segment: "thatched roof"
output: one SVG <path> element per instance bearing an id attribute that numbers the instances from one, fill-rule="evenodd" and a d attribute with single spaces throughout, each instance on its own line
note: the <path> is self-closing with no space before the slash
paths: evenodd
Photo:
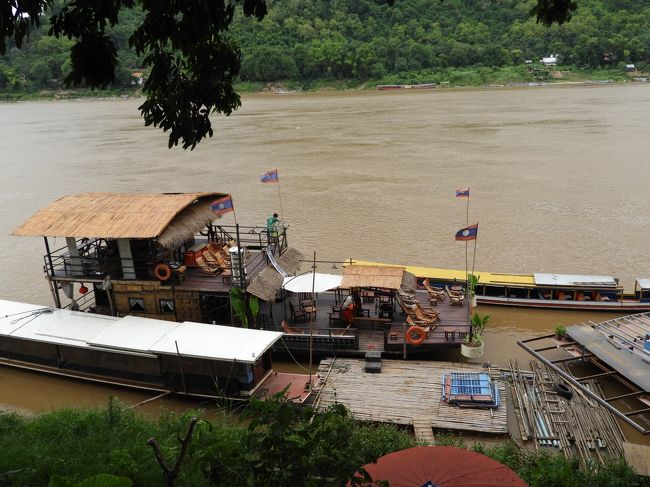
<path id="1" fill-rule="evenodd" d="M 274 302 L 277 291 L 281 289 L 284 280 L 283 276 L 278 273 L 272 265 L 268 265 L 265 269 L 260 272 L 247 287 L 248 292 L 267 302 Z M 277 265 L 290 275 L 294 275 L 300 268 L 300 260 L 303 259 L 303 254 L 297 250 L 289 247 L 281 256 L 276 259 Z"/>
<path id="2" fill-rule="evenodd" d="M 371 287 L 389 289 L 397 289 L 401 287 L 414 290 L 417 286 L 416 279 L 412 274 L 406 272 L 404 267 L 374 265 L 349 265 L 344 268 L 343 279 L 341 285 L 342 288 L 350 288 Z"/>
<path id="3" fill-rule="evenodd" d="M 164 247 L 176 242 L 181 242 L 191 237 L 217 216 L 210 209 L 210 203 L 216 199 L 226 195 L 221 193 L 128 194 L 116 193 L 85 193 L 63 197 L 40 210 L 11 234 L 21 236 L 81 237 L 114 238 L 157 238 Z"/>

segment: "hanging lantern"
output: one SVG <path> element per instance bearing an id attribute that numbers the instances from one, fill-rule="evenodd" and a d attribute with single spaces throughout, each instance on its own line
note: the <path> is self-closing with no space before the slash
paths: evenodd
<path id="1" fill-rule="evenodd" d="M 81 285 L 79 289 L 79 293 L 83 295 L 87 293 L 89 291 L 88 287 L 85 286 L 85 284 L 81 283 Z"/>

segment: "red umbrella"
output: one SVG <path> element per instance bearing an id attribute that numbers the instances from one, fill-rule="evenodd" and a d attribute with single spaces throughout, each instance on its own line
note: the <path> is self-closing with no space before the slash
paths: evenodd
<path id="1" fill-rule="evenodd" d="M 526 483 L 519 478 L 513 471 L 506 466 L 482 454 L 460 448 L 445 446 L 421 446 L 395 452 L 380 457 L 377 462 L 363 467 L 371 476 L 374 482 L 385 480 L 389 481 L 390 487 L 527 487 Z"/>

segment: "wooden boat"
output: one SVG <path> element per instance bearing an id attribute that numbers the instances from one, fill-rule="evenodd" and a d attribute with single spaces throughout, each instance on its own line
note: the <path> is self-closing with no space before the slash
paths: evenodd
<path id="1" fill-rule="evenodd" d="M 369 350 L 401 357 L 408 353 L 428 354 L 440 348 L 459 347 L 470 328 L 466 308 L 440 305 L 440 325 L 433 329 L 417 347 L 405 344 L 406 325 L 395 310 L 394 293 L 404 285 L 404 268 L 363 269 L 356 273 L 346 268 L 350 282 L 342 286 L 349 293 L 351 286 L 365 292 L 363 307 L 352 322 L 340 319 L 341 294 L 320 293 L 318 305 L 303 308 L 303 292 L 287 293 L 283 278 L 296 274 L 303 258 L 301 253 L 288 246 L 286 229 L 271 234 L 265 226 L 222 225 L 211 208 L 213 202 L 229 196 L 221 193 L 133 194 L 113 193 L 86 193 L 63 197 L 40 210 L 12 233 L 18 236 L 39 236 L 45 241 L 44 269 L 55 307 L 111 316 L 132 316 L 172 322 L 190 322 L 259 328 L 282 332 L 281 321 L 286 319 L 293 330 L 300 328 L 300 333 L 285 333 L 273 348 L 280 351 L 363 356 Z M 245 318 L 235 314 L 237 294 L 243 300 L 260 299 L 259 314 Z M 415 276 L 408 275 L 408 288 L 417 288 Z M 422 290 L 423 303 L 428 304 L 427 294 Z M 311 276 L 304 293 L 312 289 Z"/>
<path id="2" fill-rule="evenodd" d="M 0 363 L 9 366 L 103 383 L 162 393 L 170 393 L 205 398 L 226 398 L 236 400 L 245 400 L 266 390 L 281 390 L 286 384 L 275 386 L 275 382 L 282 380 L 282 374 L 273 373 L 270 350 L 283 333 L 187 322 L 181 323 L 130 316 L 121 318 L 90 313 L 50 308 L 24 303 L 0 300 Z M 294 377 L 294 382 L 302 389 L 305 381 Z"/>
<path id="3" fill-rule="evenodd" d="M 430 89 L 439 87 L 437 83 L 423 83 L 421 84 L 416 84 L 412 85 L 408 84 L 397 84 L 377 85 L 377 89 L 382 90 L 386 90 L 409 89 Z"/>
<path id="4" fill-rule="evenodd" d="M 638 312 L 650 310 L 650 279 L 636 279 L 634 293 L 626 293 L 616 278 L 609 276 L 578 275 L 538 273 L 530 274 L 506 274 L 474 271 L 479 280 L 475 292 L 478 305 L 493 305 L 572 310 Z M 421 284 L 424 279 L 428 279 L 431 285 L 443 288 L 447 285 L 454 284 L 466 286 L 466 276 L 464 270 L 457 270 L 411 266 L 405 266 L 407 272 L 414 274 Z M 376 263 L 366 261 L 353 260 L 354 264 L 371 265 Z"/>

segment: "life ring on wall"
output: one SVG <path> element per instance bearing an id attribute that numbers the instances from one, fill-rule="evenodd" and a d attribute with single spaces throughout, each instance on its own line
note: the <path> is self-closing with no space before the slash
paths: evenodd
<path id="1" fill-rule="evenodd" d="M 154 269 L 154 273 L 155 277 L 161 281 L 166 281 L 170 279 L 172 274 L 171 268 L 166 264 L 161 262 L 156 265 Z"/>
<path id="2" fill-rule="evenodd" d="M 405 335 L 405 339 L 408 344 L 413 346 L 417 346 L 421 345 L 424 341 L 426 337 L 426 330 L 419 326 L 411 326 L 407 331 Z"/>

